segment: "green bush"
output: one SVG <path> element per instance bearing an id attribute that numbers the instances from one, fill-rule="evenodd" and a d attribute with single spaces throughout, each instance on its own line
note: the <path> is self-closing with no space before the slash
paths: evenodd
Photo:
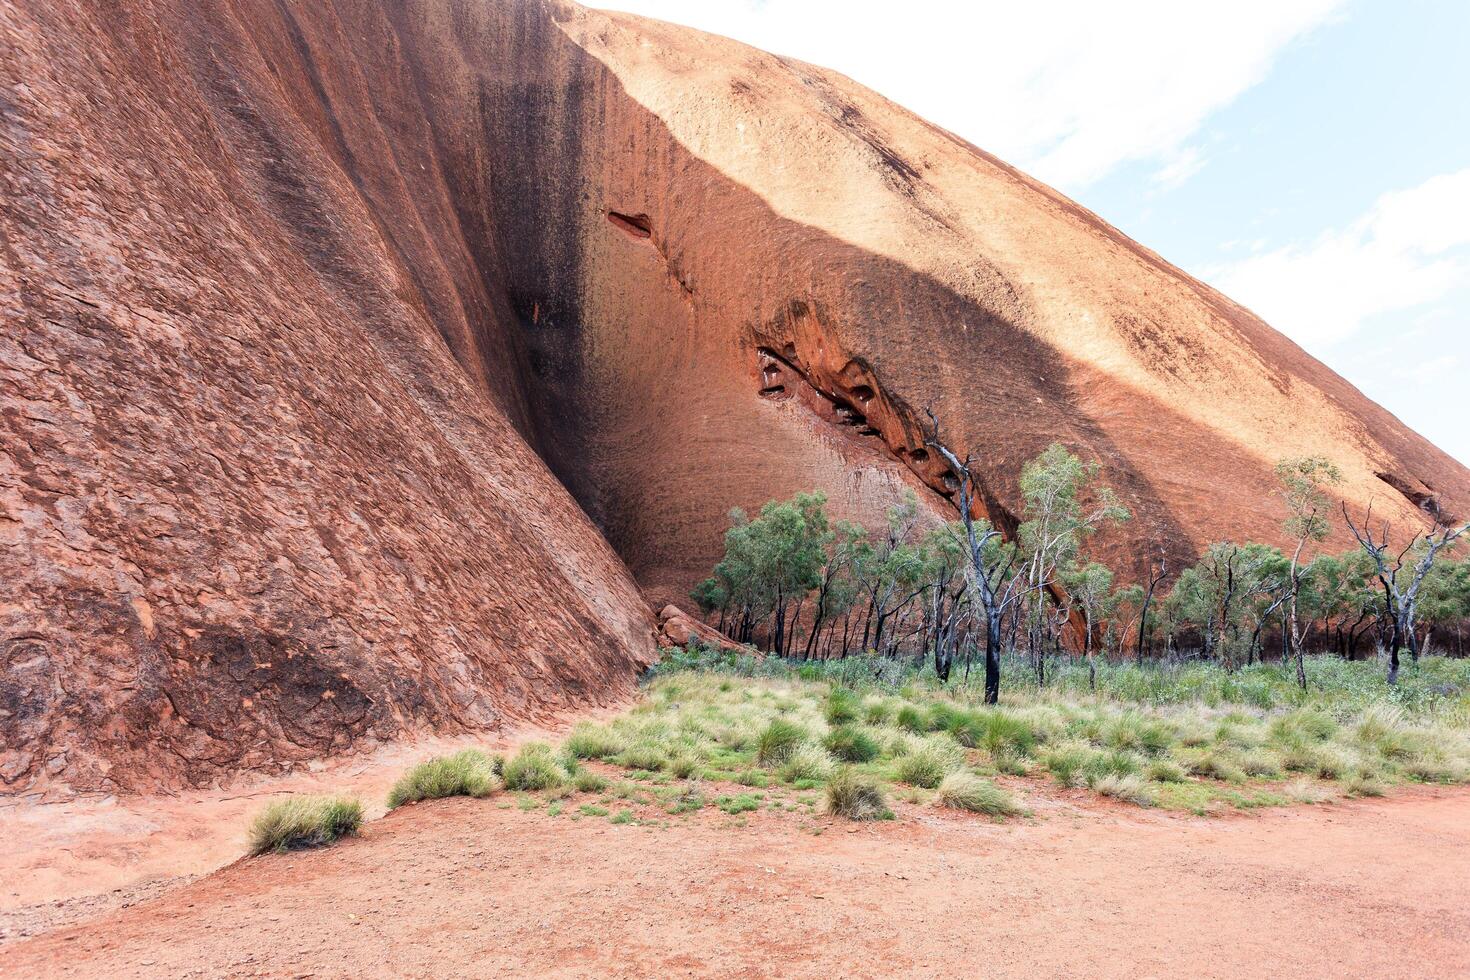
<path id="1" fill-rule="evenodd" d="M 888 807 L 880 784 L 872 777 L 859 774 L 850 768 L 843 768 L 828 781 L 825 792 L 825 809 L 828 813 L 851 820 L 892 819 L 893 813 Z"/>
<path id="2" fill-rule="evenodd" d="M 802 745 L 792 752 L 781 766 L 779 772 L 780 778 L 787 782 L 823 780 L 831 774 L 833 766 L 832 760 L 824 750 L 814 745 Z"/>
<path id="3" fill-rule="evenodd" d="M 585 722 L 575 726 L 565 742 L 565 750 L 575 757 L 583 759 L 607 759 L 617 755 L 626 748 L 626 741 L 619 733 L 605 726 Z"/>
<path id="4" fill-rule="evenodd" d="M 609 785 L 609 780 L 604 776 L 588 769 L 584 769 L 573 776 L 573 785 L 576 790 L 582 792 L 603 792 Z"/>
<path id="5" fill-rule="evenodd" d="M 922 733 L 928 730 L 928 723 L 923 713 L 915 706 L 911 704 L 905 704 L 897 711 L 896 720 L 897 726 L 912 733 Z"/>
<path id="6" fill-rule="evenodd" d="M 1095 792 L 1143 807 L 1154 806 L 1157 802 L 1157 796 L 1154 791 L 1144 779 L 1137 775 L 1110 774 L 1094 780 L 1090 786 Z"/>
<path id="7" fill-rule="evenodd" d="M 968 772 L 959 771 L 947 775 L 939 785 L 935 800 L 938 805 L 946 808 L 986 814 L 999 817 L 1014 816 L 1024 811 L 1007 792 L 991 782 Z"/>
<path id="8" fill-rule="evenodd" d="M 937 788 L 946 776 L 963 766 L 963 756 L 956 749 L 942 745 L 936 740 L 928 740 L 910 753 L 899 758 L 895 764 L 895 773 L 899 781 L 915 786 L 930 789 Z"/>
<path id="9" fill-rule="evenodd" d="M 669 758 L 665 750 L 658 745 L 648 741 L 638 741 L 628 746 L 611 760 L 617 765 L 627 769 L 659 772 L 669 764 Z"/>
<path id="10" fill-rule="evenodd" d="M 468 749 L 449 756 L 438 757 L 416 765 L 397 781 L 390 791 L 387 802 L 389 809 L 394 809 L 407 803 L 430 799 L 460 796 L 483 798 L 494 792 L 499 786 L 496 774 L 496 759 L 478 750 Z"/>
<path id="11" fill-rule="evenodd" d="M 503 779 L 505 787 L 510 790 L 535 791 L 558 787 L 567 781 L 567 773 L 563 764 L 556 756 L 551 747 L 542 743 L 528 743 L 504 765 Z"/>
<path id="12" fill-rule="evenodd" d="M 1188 775 L 1185 769 L 1174 760 L 1166 758 L 1161 758 L 1150 762 L 1146 774 L 1149 779 L 1161 783 L 1181 783 L 1187 780 Z"/>
<path id="13" fill-rule="evenodd" d="M 824 740 L 825 746 L 832 756 L 841 761 L 861 763 L 875 760 L 880 753 L 879 745 L 869 734 L 860 728 L 848 725 L 832 730 Z"/>
<path id="14" fill-rule="evenodd" d="M 363 808 L 358 800 L 344 797 L 300 796 L 269 803 L 253 820 L 248 831 L 250 855 L 328 845 L 343 837 L 357 834 L 363 820 Z"/>
<path id="15" fill-rule="evenodd" d="M 861 705 L 857 694 L 850 689 L 843 687 L 832 687 L 828 693 L 824 713 L 829 724 L 839 725 L 855 721 L 859 716 Z"/>
<path id="16" fill-rule="evenodd" d="M 758 738 L 756 749 L 756 760 L 759 765 L 769 768 L 774 768 L 787 760 L 808 738 L 808 731 L 795 724 L 779 718 L 771 721 Z"/>

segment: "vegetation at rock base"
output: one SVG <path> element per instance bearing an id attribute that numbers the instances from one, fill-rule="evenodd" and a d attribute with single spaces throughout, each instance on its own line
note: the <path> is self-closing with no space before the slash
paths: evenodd
<path id="1" fill-rule="evenodd" d="M 432 759 L 414 766 L 397 781 L 390 791 L 387 802 L 389 809 L 423 800 L 456 796 L 487 797 L 500 787 L 498 775 L 502 761 L 477 750 L 469 749 L 447 756 Z"/>
<path id="2" fill-rule="evenodd" d="M 343 837 L 357 834 L 363 819 L 363 809 L 359 800 L 343 797 L 311 796 L 295 796 L 273 802 L 253 818 L 248 830 L 248 852 L 252 855 L 329 845 Z"/>

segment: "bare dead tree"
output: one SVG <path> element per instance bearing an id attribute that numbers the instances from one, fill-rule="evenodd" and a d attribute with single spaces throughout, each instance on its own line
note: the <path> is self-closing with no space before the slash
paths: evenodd
<path id="1" fill-rule="evenodd" d="M 931 434 L 924 443 L 940 454 L 958 483 L 958 509 L 964 529 L 964 544 L 968 561 L 967 582 L 986 621 L 985 686 L 984 702 L 988 704 L 998 704 L 1000 680 L 1001 623 L 1004 615 L 1021 596 L 1017 586 L 1022 578 L 1010 574 L 1014 557 L 1013 553 L 1000 560 L 986 554 L 993 542 L 1002 537 L 1001 532 L 987 522 L 982 527 L 978 525 L 972 512 L 977 496 L 975 492 L 977 483 L 971 469 L 971 458 L 968 454 L 963 461 L 942 442 L 938 422 L 932 410 L 925 408 L 931 424 Z"/>
<path id="2" fill-rule="evenodd" d="M 1141 662 L 1143 658 L 1148 622 L 1148 615 L 1157 587 L 1167 575 L 1167 557 L 1161 550 L 1158 566 L 1151 566 L 1148 584 L 1142 604 L 1138 628 L 1137 646 L 1136 651 L 1137 659 Z M 1124 641 L 1127 637 L 1121 637 L 1120 643 Z"/>
<path id="3" fill-rule="evenodd" d="M 1420 587 L 1440 552 L 1470 530 L 1470 522 L 1456 530 L 1436 521 L 1434 529 L 1422 536 L 1423 552 L 1416 561 L 1409 562 L 1409 554 L 1420 541 L 1419 536 L 1412 537 L 1407 545 L 1395 554 L 1391 549 L 1391 526 L 1386 519 L 1376 537 L 1372 527 L 1372 504 L 1368 506 L 1361 528 L 1354 523 L 1344 502 L 1342 511 L 1351 533 L 1374 563 L 1377 578 L 1382 586 L 1391 626 L 1388 683 L 1395 684 L 1400 666 L 1399 649 L 1406 644 L 1413 663 L 1417 664 L 1419 653 L 1414 631 L 1414 622 Z M 1400 582 L 1400 576 L 1408 569 L 1408 585 Z"/>

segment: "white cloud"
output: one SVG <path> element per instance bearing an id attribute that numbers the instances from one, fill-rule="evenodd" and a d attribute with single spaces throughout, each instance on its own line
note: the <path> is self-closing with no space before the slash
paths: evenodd
<path id="1" fill-rule="evenodd" d="M 1047 3 L 979 2 L 972 0 L 784 0 L 780 4 L 749 0 L 604 0 L 609 6 L 697 27 L 838 70 L 1069 193 L 1075 193 L 1128 160 L 1158 161 L 1161 186 L 1187 179 L 1203 160 L 1186 146 L 1208 116 L 1263 79 L 1281 50 L 1340 10 L 1346 0 L 1239 0 L 1226 4 L 1180 2 L 1176 0 L 1053 0 Z"/>
<path id="2" fill-rule="evenodd" d="M 1161 167 L 1153 174 L 1152 181 L 1162 190 L 1172 189 L 1181 185 L 1205 166 L 1207 161 L 1199 147 L 1186 147 L 1169 155 Z"/>
<path id="3" fill-rule="evenodd" d="M 1460 287 L 1470 286 L 1470 169 L 1433 177 L 1414 188 L 1383 194 L 1368 212 L 1344 228 L 1326 232 L 1313 241 L 1263 252 L 1238 261 L 1202 270 L 1201 276 L 1307 347 L 1322 350 L 1357 334 L 1371 316 L 1409 308 L 1440 299 Z"/>

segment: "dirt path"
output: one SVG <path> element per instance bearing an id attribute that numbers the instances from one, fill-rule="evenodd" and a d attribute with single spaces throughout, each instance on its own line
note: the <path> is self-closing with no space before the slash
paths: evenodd
<path id="1" fill-rule="evenodd" d="M 311 771 L 244 782 L 227 789 L 140 798 L 82 798 L 46 803 L 0 798 L 0 951 L 9 942 L 141 902 L 235 861 L 245 850 L 249 817 L 272 799 L 299 793 L 341 793 L 360 797 L 370 820 L 384 815 L 386 792 L 407 767 L 424 758 L 472 746 L 504 751 L 534 739 L 560 739 L 572 722 L 551 727 L 525 729 L 503 734 L 421 739 L 387 744 L 372 753 L 327 761 Z M 611 709 L 587 717 L 611 715 Z"/>
<path id="2" fill-rule="evenodd" d="M 449 800 L 408 808 L 369 825 L 363 837 L 333 849 L 244 861 L 132 908 L 4 948 L 0 971 L 7 975 L 202 976 L 871 976 L 1463 976 L 1470 953 L 1470 792 L 1416 789 L 1390 800 L 1295 808 L 1227 818 L 1192 818 L 1034 798 L 1039 819 L 1002 825 L 903 806 L 899 821 L 856 828 L 826 819 L 762 811 L 740 822 L 711 809 L 667 827 L 611 824 L 608 819 L 521 811 L 505 801 Z"/>

